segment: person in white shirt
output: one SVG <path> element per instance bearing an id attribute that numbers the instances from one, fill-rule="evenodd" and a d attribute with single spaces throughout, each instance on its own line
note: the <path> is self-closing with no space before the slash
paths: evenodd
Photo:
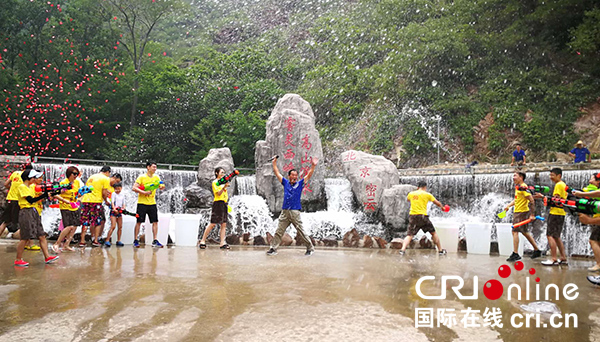
<path id="1" fill-rule="evenodd" d="M 118 183 L 113 186 L 114 190 L 111 197 L 111 210 L 110 214 L 111 222 L 111 226 L 104 244 L 107 248 L 111 246 L 111 244 L 109 240 L 116 226 L 118 226 L 117 235 L 117 239 L 116 246 L 121 247 L 124 245 L 121 241 L 122 230 L 123 222 L 122 214 L 118 209 L 126 209 L 125 204 L 125 198 L 122 192 L 122 183 Z"/>

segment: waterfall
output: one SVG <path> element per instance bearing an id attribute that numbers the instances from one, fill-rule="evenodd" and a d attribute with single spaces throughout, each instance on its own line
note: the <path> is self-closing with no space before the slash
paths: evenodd
<path id="1" fill-rule="evenodd" d="M 512 199 L 514 195 L 513 173 L 489 174 L 400 177 L 400 183 L 416 185 L 418 181 L 426 181 L 428 191 L 443 203 L 449 203 L 453 209 L 448 213 L 435 211 L 433 215 L 451 219 L 461 225 L 459 236 L 464 238 L 464 223 L 473 221 L 486 222 L 500 222 L 496 216 Z M 568 254 L 585 255 L 591 255 L 592 251 L 589 245 L 589 228 L 580 224 L 578 218 L 567 211 L 567 215 L 564 228 L 561 236 Z M 572 188 L 581 188 L 587 185 L 590 177 L 599 171 L 593 170 L 576 170 L 574 171 L 563 171 L 562 180 Z M 524 182 L 530 185 L 540 185 L 553 186 L 548 172 L 528 173 Z M 546 223 L 536 222 L 533 227 L 532 233 L 540 249 L 544 250 L 547 246 L 546 229 Z M 541 205 L 540 201 L 536 201 L 536 212 L 547 218 L 548 209 Z M 501 222 L 512 222 L 512 211 Z M 496 241 L 495 228 L 492 232 L 492 241 Z M 530 244 L 526 242 L 526 247 L 532 248 Z"/>
<path id="2" fill-rule="evenodd" d="M 237 191 L 238 195 L 257 195 L 256 188 L 256 180 L 255 175 L 250 175 L 252 176 L 238 176 L 236 179 L 236 183 Z"/>
<path id="3" fill-rule="evenodd" d="M 184 188 L 196 181 L 197 172 L 193 171 L 183 171 L 161 170 L 159 169 L 156 173 L 166 185 L 166 189 L 157 191 L 157 205 L 159 212 L 166 213 L 183 213 L 185 204 Z M 136 211 L 137 195 L 131 189 L 137 177 L 146 172 L 146 168 L 111 167 L 113 173 L 117 173 L 121 174 L 123 187 L 122 193 L 124 193 L 126 208 L 131 211 Z M 65 170 L 72 165 L 62 164 L 36 163 L 33 168 L 44 171 L 44 181 L 62 181 L 65 177 Z M 45 231 L 49 233 L 55 231 L 58 226 L 60 219 L 60 210 L 45 207 L 42 214 L 42 219 Z M 80 171 L 83 184 L 90 176 L 99 172 L 102 166 L 86 165 L 75 165 Z M 106 209 L 106 217 L 108 217 L 108 209 Z"/>

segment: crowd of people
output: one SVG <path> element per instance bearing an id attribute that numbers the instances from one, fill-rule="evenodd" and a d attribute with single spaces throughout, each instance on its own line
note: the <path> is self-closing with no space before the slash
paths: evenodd
<path id="1" fill-rule="evenodd" d="M 46 263 L 54 263 L 58 258 L 61 251 L 73 251 L 70 245 L 78 226 L 82 227 L 79 246 L 84 248 L 88 245 L 85 239 L 88 228 L 90 232 L 92 247 L 111 246 L 110 238 L 114 229 L 117 229 L 117 237 L 116 246 L 120 247 L 124 245 L 121 240 L 122 228 L 122 214 L 127 212 L 122 191 L 122 175 L 111 172 L 110 166 L 103 166 L 98 173 L 90 176 L 83 185 L 79 169 L 75 166 L 68 167 L 65 173 L 65 178 L 58 183 L 43 183 L 44 173 L 35 169 L 30 165 L 26 165 L 23 170 L 13 172 L 4 184 L 8 190 L 6 208 L 1 218 L 0 237 L 9 223 L 18 226 L 18 230 L 12 234 L 20 239 L 14 264 L 18 267 L 26 267 L 30 264 L 23 259 L 24 249 L 28 246 L 36 246 L 31 244 L 32 239 L 40 240 L 37 248 L 42 250 Z M 146 172 L 137 178 L 132 188 L 138 195 L 134 247 L 141 247 L 137 238 L 141 224 L 145 221 L 147 215 L 152 226 L 154 239 L 152 243 L 153 247 L 161 248 L 164 246 L 157 240 L 158 212 L 156 202 L 156 190 L 166 188 L 156 173 L 157 167 L 156 162 L 147 162 Z M 56 242 L 51 248 L 55 255 L 50 254 L 41 219 L 44 200 L 59 202 L 62 229 Z M 106 240 L 102 240 L 106 219 L 104 206 L 109 207 L 111 224 Z"/>

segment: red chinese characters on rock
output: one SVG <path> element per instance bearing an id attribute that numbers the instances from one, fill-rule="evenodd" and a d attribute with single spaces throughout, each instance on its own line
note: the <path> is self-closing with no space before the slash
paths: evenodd
<path id="1" fill-rule="evenodd" d="M 286 139 L 284 143 L 284 146 L 290 146 L 295 147 L 295 146 L 292 141 L 293 135 L 294 134 L 288 133 L 286 135 Z"/>
<path id="2" fill-rule="evenodd" d="M 285 121 L 286 128 L 288 132 L 290 132 L 294 129 L 296 121 L 296 120 L 291 117 L 287 117 L 287 119 Z"/>
<path id="3" fill-rule="evenodd" d="M 366 184 L 365 189 L 367 198 L 367 202 L 363 202 L 364 210 L 367 211 L 375 211 L 376 209 L 377 204 L 375 200 L 375 196 L 377 188 L 377 185 L 371 183 L 367 185 Z"/>
<path id="4" fill-rule="evenodd" d="M 310 143 L 309 138 L 310 138 L 308 134 L 303 138 L 302 139 L 302 147 L 308 150 L 310 150 L 312 147 L 312 143 Z"/>
<path id="5" fill-rule="evenodd" d="M 303 194 L 306 194 L 307 192 L 311 192 L 312 194 L 313 190 L 311 188 L 309 181 L 308 183 L 307 181 L 303 189 Z"/>
<path id="6" fill-rule="evenodd" d="M 365 166 L 361 169 L 360 170 L 361 172 L 360 177 L 367 178 L 365 177 L 370 176 L 369 170 L 372 169 L 366 166 Z"/>
<path id="7" fill-rule="evenodd" d="M 353 151 L 349 151 L 345 156 L 343 160 L 345 162 L 352 161 L 356 160 L 356 155 Z"/>
<path id="8" fill-rule="evenodd" d="M 294 159 L 295 155 L 295 153 L 290 149 L 288 149 L 284 154 L 284 158 L 288 160 L 290 160 Z"/>
<path id="9" fill-rule="evenodd" d="M 292 162 L 287 163 L 289 164 L 284 165 L 283 170 L 286 174 L 287 173 L 291 170 L 295 168 L 294 167 L 292 163 Z"/>

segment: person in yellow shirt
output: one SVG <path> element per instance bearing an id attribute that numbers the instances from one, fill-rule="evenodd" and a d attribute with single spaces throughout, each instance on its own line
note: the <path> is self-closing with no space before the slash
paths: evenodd
<path id="1" fill-rule="evenodd" d="M 515 199 L 504 208 L 504 211 L 508 211 L 510 207 L 514 206 L 515 207 L 513 215 L 513 224 L 516 224 L 528 219 L 535 219 L 534 197 L 526 190 L 528 185 L 524 183 L 527 174 L 521 172 L 515 172 L 513 176 L 513 181 L 515 185 Z M 527 224 L 512 229 L 514 251 L 506 261 L 516 261 L 521 259 L 521 257 L 518 253 L 519 237 L 519 232 L 523 234 L 532 245 L 535 248 L 531 258 L 534 259 L 541 256 L 541 252 L 532 236 L 528 231 L 529 224 Z"/>
<path id="2" fill-rule="evenodd" d="M 596 214 L 591 217 L 584 214 L 579 214 L 579 219 L 582 224 L 587 224 L 591 230 L 589 240 L 594 256 L 596 263 L 597 264 L 587 269 L 589 270 L 587 271 L 596 272 L 600 271 L 600 214 Z M 593 198 L 597 199 L 600 195 L 600 190 L 588 192 L 574 191 L 572 192 L 576 197 Z M 589 184 L 593 185 L 597 188 L 600 188 L 600 173 L 590 176 Z"/>
<path id="3" fill-rule="evenodd" d="M 0 235 L 1 237 L 5 229 L 8 225 L 12 223 L 16 232 L 17 228 L 19 211 L 19 207 L 17 197 L 17 189 L 20 184 L 22 184 L 21 174 L 25 171 L 32 169 L 31 164 L 26 164 L 23 171 L 14 171 L 5 182 L 4 186 L 9 189 L 6 199 L 7 203 L 1 218 L 0 219 L 1 223 L 0 228 Z"/>
<path id="4" fill-rule="evenodd" d="M 152 185 L 159 185 L 158 189 L 163 189 L 166 187 L 162 183 L 159 176 L 155 174 L 157 169 L 157 164 L 151 160 L 146 163 L 147 172 L 139 176 L 136 180 L 132 190 L 138 194 L 137 214 L 139 215 L 135 228 L 134 243 L 135 249 L 140 247 L 138 239 L 137 239 L 141 225 L 145 220 L 147 214 L 152 225 L 153 238 L 152 247 L 162 248 L 164 246 L 157 240 L 158 228 L 158 213 L 156 203 L 156 189 L 150 190 L 142 190 L 141 186 L 145 188 Z M 146 234 L 147 238 L 149 236 L 147 232 Z"/>
<path id="5" fill-rule="evenodd" d="M 220 249 L 229 249 L 229 247 L 225 240 L 228 211 L 227 205 L 228 197 L 227 189 L 230 185 L 229 181 L 222 185 L 217 185 L 218 180 L 226 175 L 225 169 L 221 167 L 217 167 L 214 171 L 216 177 L 212 184 L 212 189 L 214 196 L 210 221 L 203 234 L 203 236 L 199 244 L 199 248 L 204 249 L 207 247 L 205 242 L 209 234 L 216 224 L 220 224 Z"/>
<path id="6" fill-rule="evenodd" d="M 31 169 L 23 172 L 21 176 L 23 182 L 17 189 L 17 199 L 20 209 L 19 216 L 20 232 L 20 241 L 17 247 L 17 255 L 14 265 L 18 267 L 27 267 L 29 264 L 22 259 L 24 249 L 28 239 L 38 238 L 40 242 L 40 246 L 44 255 L 46 264 L 55 262 L 59 257 L 49 255 L 47 246 L 46 235 L 41 222 L 41 218 L 36 207 L 36 202 L 48 197 L 48 192 L 36 197 L 34 188 L 29 186 L 34 184 L 33 179 L 41 179 L 43 173 L 39 171 Z"/>
<path id="7" fill-rule="evenodd" d="M 66 178 L 60 182 L 61 185 L 72 184 L 72 188 L 63 192 L 59 195 L 55 196 L 61 203 L 59 206 L 64 227 L 55 243 L 52 246 L 53 251 L 57 253 L 63 249 L 70 251 L 74 251 L 69 245 L 77 228 L 81 223 L 81 215 L 79 206 L 75 205 L 71 205 L 77 203 L 78 193 L 81 187 L 81 183 L 79 179 L 80 172 L 78 168 L 74 166 L 67 167 L 67 169 L 65 174 Z M 65 240 L 64 244 L 61 243 Z"/>
<path id="8" fill-rule="evenodd" d="M 440 255 L 446 254 L 446 250 L 442 249 L 440 241 L 433 225 L 429 219 L 427 211 L 427 206 L 429 202 L 432 202 L 443 210 L 443 205 L 431 194 L 427 190 L 427 183 L 421 180 L 417 185 L 417 190 L 411 192 L 407 195 L 407 199 L 410 203 L 409 222 L 407 234 L 403 242 L 402 248 L 399 253 L 404 256 L 406 249 L 416 234 L 421 230 L 425 233 L 429 232 L 430 233 Z"/>
<path id="9" fill-rule="evenodd" d="M 561 235 L 563 228 L 566 214 L 563 208 L 555 207 L 551 207 L 547 220 L 547 233 L 548 243 L 550 247 L 551 255 L 551 259 L 543 261 L 540 263 L 545 266 L 567 266 L 568 264 L 567 258 L 564 245 L 561 239 Z M 553 192 L 553 197 L 563 199 L 567 198 L 566 184 L 562 180 L 562 168 L 553 168 L 550 172 L 550 179 L 555 184 Z M 561 257 L 560 262 L 557 258 L 557 247 Z M 536 194 L 535 198 L 539 197 L 544 198 L 542 194 Z"/>
<path id="10" fill-rule="evenodd" d="M 85 237 L 87 228 L 89 227 L 92 238 L 92 247 L 100 247 L 102 246 L 98 240 L 99 231 L 102 229 L 102 224 L 105 219 L 104 209 L 101 203 L 105 202 L 108 206 L 107 198 L 109 197 L 109 189 L 111 185 L 110 176 L 111 169 L 110 166 L 103 166 L 99 173 L 93 175 L 88 178 L 86 185 L 93 187 L 93 191 L 82 196 L 81 201 L 81 223 L 82 227 L 80 247 L 86 247 Z"/>

